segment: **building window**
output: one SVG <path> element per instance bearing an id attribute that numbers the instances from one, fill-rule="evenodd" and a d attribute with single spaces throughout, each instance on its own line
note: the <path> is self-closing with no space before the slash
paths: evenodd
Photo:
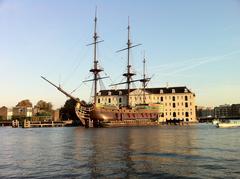
<path id="1" fill-rule="evenodd" d="M 165 103 L 165 106 L 167 106 L 167 103 Z"/>
<path id="2" fill-rule="evenodd" d="M 189 117 L 189 113 L 187 111 L 185 114 L 186 117 Z"/>
<path id="3" fill-rule="evenodd" d="M 119 91 L 119 95 L 122 95 L 122 91 Z"/>
<path id="4" fill-rule="evenodd" d="M 100 103 L 100 98 L 98 98 L 98 103 Z"/>
<path id="5" fill-rule="evenodd" d="M 119 103 L 123 102 L 122 101 L 122 98 L 119 98 Z"/>
<path id="6" fill-rule="evenodd" d="M 174 97 L 173 95 L 172 100 L 175 101 L 175 96 Z"/>
<path id="7" fill-rule="evenodd" d="M 169 103 L 169 106 L 171 106 L 171 103 Z"/>
<path id="8" fill-rule="evenodd" d="M 188 99 L 188 96 L 185 96 L 185 101 L 189 100 Z"/>
<path id="9" fill-rule="evenodd" d="M 188 103 L 186 101 L 185 106 L 186 107 L 188 107 Z"/>
<path id="10" fill-rule="evenodd" d="M 111 98 L 108 98 L 108 103 L 111 103 Z"/>
<path id="11" fill-rule="evenodd" d="M 163 92 L 162 88 L 160 91 L 161 95 Z"/>
<path id="12" fill-rule="evenodd" d="M 172 93 L 175 93 L 175 89 L 172 89 Z"/>
<path id="13" fill-rule="evenodd" d="M 175 108 L 176 107 L 174 102 L 173 104 L 173 108 Z"/>
<path id="14" fill-rule="evenodd" d="M 163 101 L 163 97 L 161 97 L 161 101 Z"/>
<path id="15" fill-rule="evenodd" d="M 108 91 L 108 95 L 111 95 L 111 91 Z"/>
<path id="16" fill-rule="evenodd" d="M 173 117 L 176 117 L 176 113 L 174 111 L 173 113 Z"/>

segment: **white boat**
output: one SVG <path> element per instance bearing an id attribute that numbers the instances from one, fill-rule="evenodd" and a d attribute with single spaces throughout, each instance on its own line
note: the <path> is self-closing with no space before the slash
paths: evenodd
<path id="1" fill-rule="evenodd" d="M 217 126 L 219 128 L 227 128 L 240 127 L 240 120 L 230 120 L 226 121 L 217 123 L 216 127 Z"/>
<path id="2" fill-rule="evenodd" d="M 216 125 L 221 122 L 220 121 L 219 119 L 214 119 L 212 122 L 213 125 Z"/>

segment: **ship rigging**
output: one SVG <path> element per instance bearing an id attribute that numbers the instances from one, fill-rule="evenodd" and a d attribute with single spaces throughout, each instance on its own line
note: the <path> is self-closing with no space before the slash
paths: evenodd
<path id="1" fill-rule="evenodd" d="M 142 79 L 133 80 L 132 77 L 136 74 L 132 72 L 130 61 L 130 50 L 135 47 L 142 45 L 140 44 L 132 45 L 130 38 L 130 31 L 129 18 L 128 21 L 128 28 L 127 26 L 128 34 L 127 47 L 123 49 L 116 51 L 119 52 L 127 50 L 127 71 L 123 75 L 126 79 L 126 81 L 121 83 L 113 84 L 110 86 L 122 84 L 127 84 L 126 102 L 126 106 L 99 106 L 97 99 L 97 84 L 100 79 L 109 78 L 106 76 L 101 78 L 100 73 L 104 70 L 99 67 L 99 63 L 97 57 L 97 44 L 104 40 L 98 40 L 99 38 L 97 31 L 97 12 L 95 10 L 93 43 L 87 45 L 93 45 L 93 67 L 90 71 L 93 75 L 93 79 L 84 81 L 93 81 L 94 92 L 93 101 L 92 105 L 87 105 L 76 98 L 62 89 L 61 87 L 54 84 L 44 77 L 40 76 L 46 81 L 52 85 L 64 94 L 77 102 L 75 107 L 75 111 L 78 117 L 82 123 L 85 127 L 106 127 L 111 126 L 115 127 L 120 126 L 133 126 L 152 125 L 156 125 L 160 115 L 162 111 L 161 110 L 162 107 L 161 104 L 144 104 L 147 102 L 144 100 L 142 105 L 134 107 L 134 108 L 130 106 L 130 93 L 131 91 L 130 84 L 134 82 L 139 81 L 143 83 L 143 95 L 145 100 L 145 91 L 146 85 L 150 78 L 146 78 L 145 71 L 145 56 L 143 63 L 144 67 L 143 68 L 144 74 Z"/>

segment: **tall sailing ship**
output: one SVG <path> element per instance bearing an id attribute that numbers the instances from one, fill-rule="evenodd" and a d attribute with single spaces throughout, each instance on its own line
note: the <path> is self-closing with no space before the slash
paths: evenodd
<path id="1" fill-rule="evenodd" d="M 97 44 L 102 41 L 98 40 L 99 37 L 97 33 L 97 17 L 95 13 L 94 24 L 94 29 L 93 42 L 89 45 L 93 45 L 94 49 L 93 60 L 93 68 L 89 70 L 93 75 L 93 80 L 94 92 L 93 101 L 91 105 L 87 105 L 77 98 L 68 93 L 59 86 L 56 85 L 44 77 L 42 75 L 41 77 L 56 88 L 61 92 L 72 99 L 76 101 L 75 111 L 77 116 L 85 127 L 108 127 L 131 126 L 138 126 L 157 125 L 159 117 L 162 113 L 162 104 L 146 104 L 145 99 L 145 91 L 146 85 L 150 78 L 146 78 L 145 71 L 145 57 L 143 62 L 144 66 L 143 69 L 144 73 L 142 79 L 134 80 L 132 78 L 135 74 L 131 71 L 130 56 L 130 52 L 131 48 L 141 45 L 142 44 L 132 45 L 130 38 L 130 26 L 128 22 L 128 36 L 127 47 L 116 52 L 127 51 L 127 71 L 123 75 L 126 79 L 126 81 L 121 83 L 113 84 L 116 85 L 127 84 L 126 102 L 126 106 L 116 106 L 98 105 L 97 102 L 97 85 L 99 80 L 107 77 L 100 77 L 100 72 L 104 70 L 99 67 L 99 63 L 97 59 Z M 143 103 L 133 107 L 130 106 L 130 93 L 132 89 L 130 87 L 131 83 L 135 82 L 140 81 L 143 85 L 142 89 L 143 91 Z"/>

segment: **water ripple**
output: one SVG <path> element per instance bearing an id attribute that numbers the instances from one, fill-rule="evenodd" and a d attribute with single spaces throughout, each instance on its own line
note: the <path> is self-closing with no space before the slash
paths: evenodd
<path id="1" fill-rule="evenodd" d="M 44 128 L 24 129 L 0 128 L 0 134 L 1 138 L 0 147 L 0 178 L 33 178 L 37 179 L 50 178 L 239 178 L 240 153 L 239 151 L 240 145 L 239 141 L 240 129 L 224 130 L 220 130 L 207 125 L 203 125 L 189 127 L 181 126 L 153 127 L 145 127 L 97 129 L 69 128 Z"/>

